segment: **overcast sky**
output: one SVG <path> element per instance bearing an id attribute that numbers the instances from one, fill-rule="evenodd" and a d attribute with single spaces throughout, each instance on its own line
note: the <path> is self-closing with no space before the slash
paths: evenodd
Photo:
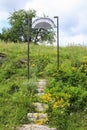
<path id="1" fill-rule="evenodd" d="M 9 14 L 15 10 L 23 9 L 27 10 L 29 9 L 33 9 L 37 11 L 37 16 L 43 16 L 43 14 L 44 14 L 48 16 L 54 20 L 55 23 L 56 21 L 52 18 L 55 16 L 59 16 L 59 21 L 60 43 L 61 47 L 62 45 L 66 45 L 70 43 L 81 44 L 87 45 L 87 0 L 0 0 L 0 33 L 3 27 L 8 27 L 8 23 L 7 19 L 9 16 Z"/>

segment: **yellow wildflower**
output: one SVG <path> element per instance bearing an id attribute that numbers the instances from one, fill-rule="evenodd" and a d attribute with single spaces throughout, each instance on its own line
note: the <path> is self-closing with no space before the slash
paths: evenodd
<path id="1" fill-rule="evenodd" d="M 47 94 L 45 94 L 41 96 L 41 99 L 46 102 L 52 101 L 51 100 L 51 94 L 49 93 Z"/>
<path id="2" fill-rule="evenodd" d="M 35 122 L 39 125 L 40 125 L 44 124 L 44 120 L 40 120 L 42 119 L 38 120 Z"/>
<path id="3" fill-rule="evenodd" d="M 46 117 L 45 122 L 49 121 L 48 120 L 48 117 Z"/>
<path id="4" fill-rule="evenodd" d="M 36 118 L 38 118 L 39 114 L 37 113 L 35 113 L 34 116 Z"/>
<path id="5" fill-rule="evenodd" d="M 34 64 L 30 65 L 33 67 L 36 65 Z"/>
<path id="6" fill-rule="evenodd" d="M 53 108 L 57 108 L 58 104 L 58 102 L 56 102 L 53 104 Z"/>
<path id="7" fill-rule="evenodd" d="M 63 104 L 64 102 L 63 98 L 62 98 L 59 100 L 60 104 Z"/>
<path id="8" fill-rule="evenodd" d="M 53 108 L 57 108 L 59 106 L 60 107 L 64 107 L 64 101 L 63 98 L 59 99 L 55 102 L 54 101 Z"/>

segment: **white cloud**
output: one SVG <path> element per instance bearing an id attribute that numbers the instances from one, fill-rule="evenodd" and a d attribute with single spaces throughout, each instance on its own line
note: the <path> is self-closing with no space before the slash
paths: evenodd
<path id="1" fill-rule="evenodd" d="M 87 29 L 86 25 L 87 23 L 87 15 L 86 11 L 87 5 L 87 1 L 85 0 L 57 0 L 53 1 L 47 0 L 34 0 L 32 1 L 27 3 L 25 7 L 26 11 L 27 10 L 30 8 L 34 9 L 36 10 L 38 15 L 40 16 L 44 15 L 42 14 L 44 13 L 50 17 L 52 17 L 56 15 L 60 16 L 59 17 L 60 29 L 60 43 L 61 45 L 65 45 L 67 43 L 72 42 L 77 43 L 81 43 L 82 45 L 82 43 L 87 41 L 86 39 Z"/>
<path id="2" fill-rule="evenodd" d="M 11 12 L 12 10 L 17 9 L 23 8 L 27 10 L 30 9 L 35 9 L 37 11 L 37 15 L 39 16 L 43 16 L 43 13 L 51 18 L 52 18 L 56 15 L 59 16 L 59 20 L 60 36 L 60 41 L 61 45 L 65 45 L 66 43 L 73 42 L 83 43 L 83 42 L 87 43 L 86 37 L 87 33 L 87 1 L 85 0 L 52 0 L 24 0 L 16 2 L 15 2 L 11 0 L 7 0 L 7 4 L 5 0 L 0 0 L 0 10 L 1 8 L 0 15 L 0 29 L 3 24 L 2 25 L 2 21 L 6 20 L 9 16 L 9 11 Z"/>
<path id="3" fill-rule="evenodd" d="M 27 3 L 25 7 L 25 9 L 29 10 L 27 9 L 32 8 L 36 10 L 37 10 L 38 14 L 43 15 L 41 14 L 46 13 L 48 15 L 52 16 L 53 15 L 57 15 L 55 14 L 60 15 L 67 15 L 71 12 L 69 11 L 73 11 L 73 9 L 77 7 L 80 0 L 75 1 L 77 0 L 57 0 L 53 1 L 47 0 L 34 0 L 32 1 Z"/>
<path id="4" fill-rule="evenodd" d="M 9 12 L 1 11 L 0 14 L 0 21 L 3 20 L 7 19 L 9 14 L 7 13 Z"/>
<path id="5" fill-rule="evenodd" d="M 67 37 L 66 35 L 62 33 L 60 37 L 61 37 L 60 42 L 60 46 L 63 46 L 72 44 L 76 45 L 74 44 L 79 45 L 86 45 L 87 47 L 87 39 L 85 35 L 81 34 L 73 36 L 71 36 Z"/>

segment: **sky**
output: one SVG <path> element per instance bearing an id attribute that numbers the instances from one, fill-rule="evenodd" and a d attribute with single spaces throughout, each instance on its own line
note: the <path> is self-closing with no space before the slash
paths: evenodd
<path id="1" fill-rule="evenodd" d="M 36 10 L 37 14 L 38 17 L 42 17 L 44 14 L 53 20 L 55 23 L 56 25 L 56 19 L 54 19 L 54 16 L 58 16 L 59 18 L 59 42 L 60 46 L 64 46 L 72 44 L 81 45 L 86 45 L 87 47 L 87 0 L 0 0 L 0 33 L 3 27 L 8 28 L 9 26 L 8 22 L 8 18 L 10 15 L 10 13 L 14 12 L 14 10 L 24 9 L 27 10 L 32 9 Z"/>

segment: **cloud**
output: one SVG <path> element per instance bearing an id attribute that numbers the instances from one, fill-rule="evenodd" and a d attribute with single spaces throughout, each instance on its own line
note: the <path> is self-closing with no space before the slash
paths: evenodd
<path id="1" fill-rule="evenodd" d="M 23 9 L 23 8 L 27 2 L 32 1 L 30 0 L 26 0 L 26 3 L 25 0 L 20 1 L 12 0 L 0 0 L 0 20 L 3 20 L 4 18 L 4 20 L 8 18 L 10 13 L 11 13 L 15 10 Z"/>
<path id="2" fill-rule="evenodd" d="M 87 47 L 87 40 L 86 35 L 82 34 L 78 34 L 73 36 L 71 35 L 72 36 L 67 36 L 64 32 L 60 32 L 60 46 L 62 46 L 74 44 L 75 46 L 75 44 L 78 45 L 86 45 Z"/>
<path id="3" fill-rule="evenodd" d="M 27 2 L 32 1 L 30 0 L 25 0 L 27 1 L 24 0 L 21 1 L 17 0 L 18 1 L 14 0 L 0 0 L 0 8 L 3 12 L 3 10 L 8 12 L 9 11 L 13 11 L 11 10 L 23 8 L 26 3 Z"/>
<path id="4" fill-rule="evenodd" d="M 0 21 L 4 19 L 7 19 L 8 15 L 8 12 L 3 11 L 1 12 L 0 13 Z"/>
<path id="5" fill-rule="evenodd" d="M 37 12 L 38 16 L 42 16 L 44 12 L 47 16 L 48 16 L 52 18 L 53 16 L 58 15 L 59 17 L 59 21 L 60 35 L 60 39 L 61 45 L 63 45 L 67 43 L 70 42 L 80 43 L 80 42 L 82 43 L 87 41 L 86 39 L 87 31 L 87 10 L 86 12 L 87 6 L 87 1 L 85 0 L 57 0 L 53 1 L 47 0 L 34 0 L 32 1 L 27 3 L 25 7 L 26 11 L 27 10 L 30 8 L 35 9 Z M 64 44 L 63 43 L 64 41 Z"/>
<path id="6" fill-rule="evenodd" d="M 3 27 L 8 27 L 9 26 L 8 21 L 8 17 L 10 16 L 10 12 L 11 14 L 14 10 L 18 10 L 23 8 L 25 4 L 27 4 L 25 3 L 29 1 L 32 1 L 30 0 L 26 0 L 27 1 L 25 2 L 25 0 L 20 1 L 22 2 L 19 1 L 11 0 L 0 0 L 0 33 Z"/>
<path id="7" fill-rule="evenodd" d="M 10 0 L 0 0 L 0 29 L 4 24 L 6 22 L 3 22 L 8 20 L 6 20 L 9 16 L 9 12 L 13 12 L 15 8 L 15 10 L 23 9 L 30 10 L 28 9 L 33 9 L 37 11 L 37 16 L 43 16 L 43 14 L 47 15 L 55 21 L 53 18 L 55 15 L 59 16 L 59 21 L 60 37 L 60 41 L 61 45 L 63 45 L 67 43 L 72 41 L 73 42 L 85 42 L 87 43 L 86 37 L 87 33 L 87 1 L 85 0 L 54 0 L 56 1 L 50 0 L 24 0 L 20 1 Z"/>
<path id="8" fill-rule="evenodd" d="M 29 10 L 27 9 L 32 8 L 36 10 L 39 16 L 40 14 L 42 16 L 44 12 L 46 15 L 52 16 L 57 15 L 62 18 L 64 17 L 68 17 L 70 15 L 74 13 L 76 14 L 76 13 L 78 9 L 81 4 L 81 1 L 83 0 L 57 0 L 53 1 L 53 0 L 52 1 L 48 0 L 35 0 L 31 1 L 27 3 L 26 4 L 25 9 Z"/>

